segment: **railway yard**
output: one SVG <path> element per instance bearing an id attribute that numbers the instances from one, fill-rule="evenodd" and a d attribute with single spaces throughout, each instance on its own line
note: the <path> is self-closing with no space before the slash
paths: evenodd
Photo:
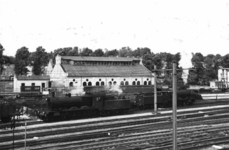
<path id="1" fill-rule="evenodd" d="M 153 109 L 132 111 L 125 115 L 94 118 L 47 123 L 37 120 L 26 120 L 27 125 L 25 128 L 25 120 L 18 121 L 14 130 L 10 128 L 10 124 L 1 124 L 0 128 L 0 149 L 25 149 L 25 145 L 29 149 L 51 149 L 60 150 L 69 149 L 92 150 L 140 150 L 144 149 L 151 150 L 160 150 L 172 149 L 173 142 L 172 135 L 172 113 L 171 108 L 159 109 L 158 113 L 154 113 Z M 219 148 L 229 149 L 229 100 L 225 98 L 223 99 L 214 99 L 198 101 L 193 106 L 183 107 L 178 107 L 177 114 L 177 145 L 179 150 L 211 150 Z"/>

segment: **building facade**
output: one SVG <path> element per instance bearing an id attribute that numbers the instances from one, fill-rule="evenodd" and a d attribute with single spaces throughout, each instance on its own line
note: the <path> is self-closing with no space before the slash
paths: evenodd
<path id="1" fill-rule="evenodd" d="M 92 57 L 70 56 L 62 56 L 56 55 L 56 61 L 55 65 L 50 75 L 50 79 L 52 83 L 52 86 L 57 87 L 67 87 L 96 86 L 129 85 L 154 85 L 153 74 L 148 69 L 141 64 L 141 60 L 136 58 L 116 57 Z"/>
<path id="2" fill-rule="evenodd" d="M 15 76 L 14 79 L 14 83 L 13 88 L 14 86 L 14 92 L 22 92 L 22 89 L 26 89 L 23 87 L 31 87 L 31 86 L 35 87 L 39 87 L 40 90 L 38 91 L 42 92 L 43 90 L 48 88 L 49 86 L 50 88 L 50 77 L 48 76 Z M 29 89 L 28 92 L 31 92 Z"/>

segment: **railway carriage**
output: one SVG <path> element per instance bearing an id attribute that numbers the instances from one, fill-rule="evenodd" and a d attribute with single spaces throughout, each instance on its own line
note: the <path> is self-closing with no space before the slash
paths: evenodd
<path id="1" fill-rule="evenodd" d="M 177 92 L 177 102 L 178 106 L 183 106 L 192 105 L 194 104 L 196 100 L 198 100 L 202 99 L 201 95 L 197 93 L 190 91 L 186 90 L 182 90 Z M 142 108 L 153 107 L 154 105 L 154 93 L 152 92 L 150 93 L 141 93 L 137 95 L 134 103 L 136 107 Z M 171 106 L 172 104 L 172 92 L 170 91 L 161 91 L 157 93 L 157 105 L 160 107 Z"/>

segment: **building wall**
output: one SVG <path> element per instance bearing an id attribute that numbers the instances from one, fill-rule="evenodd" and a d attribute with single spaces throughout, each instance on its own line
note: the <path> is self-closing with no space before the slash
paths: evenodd
<path id="1" fill-rule="evenodd" d="M 135 85 L 139 85 L 138 84 L 142 85 L 146 84 L 147 85 L 154 85 L 154 78 L 152 77 L 64 77 L 66 78 L 53 79 L 51 78 L 52 83 L 53 87 L 72 87 L 91 86 L 100 86 L 105 85 L 103 86 L 116 85 L 120 86 L 122 81 L 123 83 L 123 85 L 133 85 L 133 82 L 135 82 Z"/>
<path id="2" fill-rule="evenodd" d="M 210 87 L 213 88 L 221 88 L 219 89 L 227 88 L 228 90 L 229 86 L 229 82 L 221 81 L 210 81 Z"/>
<path id="3" fill-rule="evenodd" d="M 218 81 L 229 81 L 229 70 L 227 69 L 219 69 L 218 72 Z"/>
<path id="4" fill-rule="evenodd" d="M 42 90 L 42 83 L 45 83 L 45 88 L 48 88 L 49 81 L 47 80 L 17 80 L 16 76 L 14 79 L 14 92 L 21 92 L 21 86 L 23 82 L 25 85 L 26 86 L 31 86 L 33 82 L 34 84 L 35 82 L 35 86 L 40 86 L 41 88 L 40 89 Z"/>

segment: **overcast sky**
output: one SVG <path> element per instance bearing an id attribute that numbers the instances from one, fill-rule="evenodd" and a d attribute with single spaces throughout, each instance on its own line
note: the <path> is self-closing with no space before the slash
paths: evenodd
<path id="1" fill-rule="evenodd" d="M 0 42 L 5 49 L 4 55 L 15 56 L 16 50 L 24 46 L 28 47 L 30 52 L 35 51 L 38 46 L 43 46 L 48 53 L 58 48 L 79 46 L 79 48 L 88 47 L 94 50 L 98 48 L 106 49 L 120 49 L 121 47 L 128 46 L 134 49 L 138 47 L 149 47 L 153 53 L 164 52 L 169 52 L 174 54 L 178 52 L 182 53 L 182 64 L 188 63 L 192 53 L 200 52 L 204 55 L 211 54 L 219 54 L 224 55 L 229 53 L 229 0 L 0 0 Z"/>

